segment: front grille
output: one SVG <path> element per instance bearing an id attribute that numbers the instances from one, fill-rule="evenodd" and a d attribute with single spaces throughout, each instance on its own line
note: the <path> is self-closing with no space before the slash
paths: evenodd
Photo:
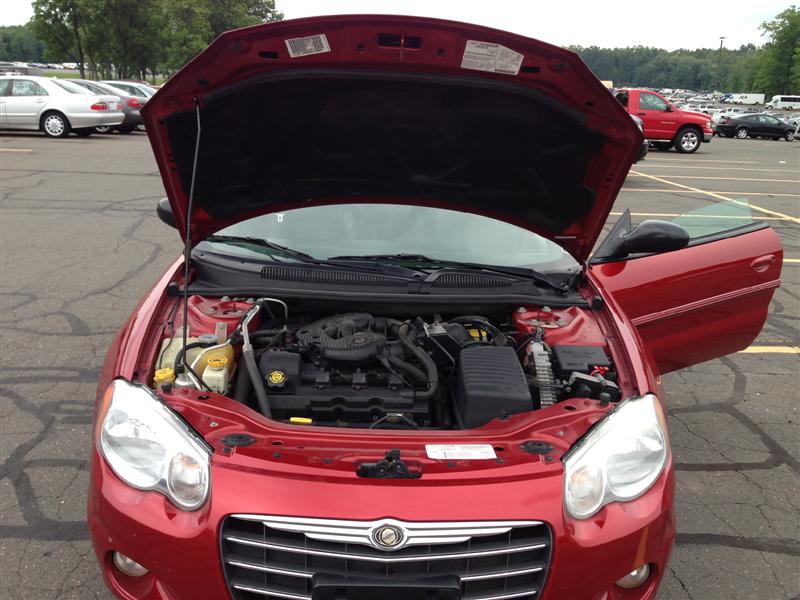
<path id="1" fill-rule="evenodd" d="M 226 518 L 221 529 L 221 552 L 226 577 L 233 600 L 310 600 L 312 595 L 312 578 L 317 574 L 375 579 L 376 586 L 385 581 L 394 582 L 406 579 L 456 575 L 461 579 L 462 600 L 531 600 L 538 598 L 546 577 L 551 551 L 551 535 L 548 526 L 535 521 L 432 523 L 404 522 L 388 519 L 370 522 L 247 515 L 234 515 Z M 398 527 L 406 533 L 404 545 L 399 550 L 387 551 L 373 546 L 370 541 L 377 528 L 388 524 Z"/>

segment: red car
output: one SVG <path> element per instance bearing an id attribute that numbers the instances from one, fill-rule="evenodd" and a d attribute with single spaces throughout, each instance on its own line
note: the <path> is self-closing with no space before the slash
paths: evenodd
<path id="1" fill-rule="evenodd" d="M 679 224 L 648 220 L 633 228 L 627 213 L 588 259 L 643 138 L 637 126 L 576 55 L 567 50 L 501 31 L 439 20 L 390 16 L 342 16 L 278 22 L 225 33 L 168 82 L 143 108 L 146 126 L 168 195 L 158 212 L 185 239 L 188 261 L 176 260 L 136 309 L 110 347 L 99 381 L 88 510 L 91 538 L 107 584 L 120 599 L 286 599 L 639 600 L 654 598 L 674 541 L 674 472 L 665 422 L 660 374 L 745 348 L 760 331 L 780 275 L 782 248 L 772 229 L 759 222 L 694 238 Z"/>
<path id="2" fill-rule="evenodd" d="M 650 90 L 636 89 L 620 89 L 615 94 L 616 99 L 633 115 L 640 117 L 644 124 L 644 135 L 657 149 L 664 150 L 674 147 L 678 153 L 694 153 L 700 148 L 701 144 L 710 142 L 713 136 L 712 120 L 707 114 L 691 111 L 681 110 L 673 106 L 668 100 L 658 93 Z"/>

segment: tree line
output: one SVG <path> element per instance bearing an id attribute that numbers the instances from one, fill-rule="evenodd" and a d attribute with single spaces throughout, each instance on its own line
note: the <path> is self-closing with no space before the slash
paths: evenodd
<path id="1" fill-rule="evenodd" d="M 0 27 L 0 60 L 35 62 L 76 62 L 83 78 L 88 73 L 94 78 L 146 78 L 157 73 L 169 75 L 181 67 L 224 31 L 268 21 L 281 20 L 284 16 L 275 9 L 275 0 L 33 0 L 34 16 L 25 26 Z"/>
<path id="2" fill-rule="evenodd" d="M 0 61 L 77 62 L 94 77 L 145 77 L 155 73 L 172 74 L 222 32 L 239 27 L 284 18 L 276 9 L 274 0 L 33 0 L 34 17 L 26 26 L 0 27 Z M 645 46 L 610 48 L 571 46 L 601 80 L 611 80 L 617 85 L 764 93 L 768 96 L 781 93 L 800 93 L 800 9 L 793 5 L 760 27 L 767 41 L 760 46 L 749 44 L 736 49 L 714 48 L 669 51 Z"/>
<path id="3" fill-rule="evenodd" d="M 610 49 L 606 48 L 574 46 L 569 48 L 576 52 L 600 79 L 613 81 L 615 86 L 640 86 L 747 93 L 752 92 L 765 93 L 768 97 L 779 93 L 792 94 L 800 93 L 800 11 L 794 5 L 760 26 L 768 41 L 760 47 L 750 44 L 734 49 L 724 48 L 668 51 L 661 49 L 642 46 Z"/>

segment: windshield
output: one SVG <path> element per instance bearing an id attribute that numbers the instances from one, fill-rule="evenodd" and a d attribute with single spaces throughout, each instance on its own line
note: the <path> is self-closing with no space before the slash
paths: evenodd
<path id="1" fill-rule="evenodd" d="M 422 255 L 435 259 L 514 267 L 528 267 L 547 272 L 574 271 L 578 266 L 575 260 L 554 242 L 527 230 L 501 221 L 478 215 L 443 209 L 406 205 L 382 204 L 348 204 L 309 207 L 255 217 L 218 231 L 220 235 L 262 239 L 307 254 L 316 259 L 327 259 L 343 255 L 360 256 L 405 254 Z M 217 250 L 237 255 L 264 258 L 265 252 L 256 247 L 244 247 L 223 242 L 205 242 Z"/>

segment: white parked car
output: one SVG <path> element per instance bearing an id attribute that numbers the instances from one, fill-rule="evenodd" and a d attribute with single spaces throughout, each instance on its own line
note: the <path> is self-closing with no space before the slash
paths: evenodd
<path id="1" fill-rule="evenodd" d="M 112 126 L 121 124 L 124 118 L 120 101 L 117 96 L 95 94 L 69 81 L 36 76 L 0 75 L 0 129 L 40 130 L 50 137 L 66 137 L 71 131 L 80 137 L 90 136 L 96 126 Z"/>

